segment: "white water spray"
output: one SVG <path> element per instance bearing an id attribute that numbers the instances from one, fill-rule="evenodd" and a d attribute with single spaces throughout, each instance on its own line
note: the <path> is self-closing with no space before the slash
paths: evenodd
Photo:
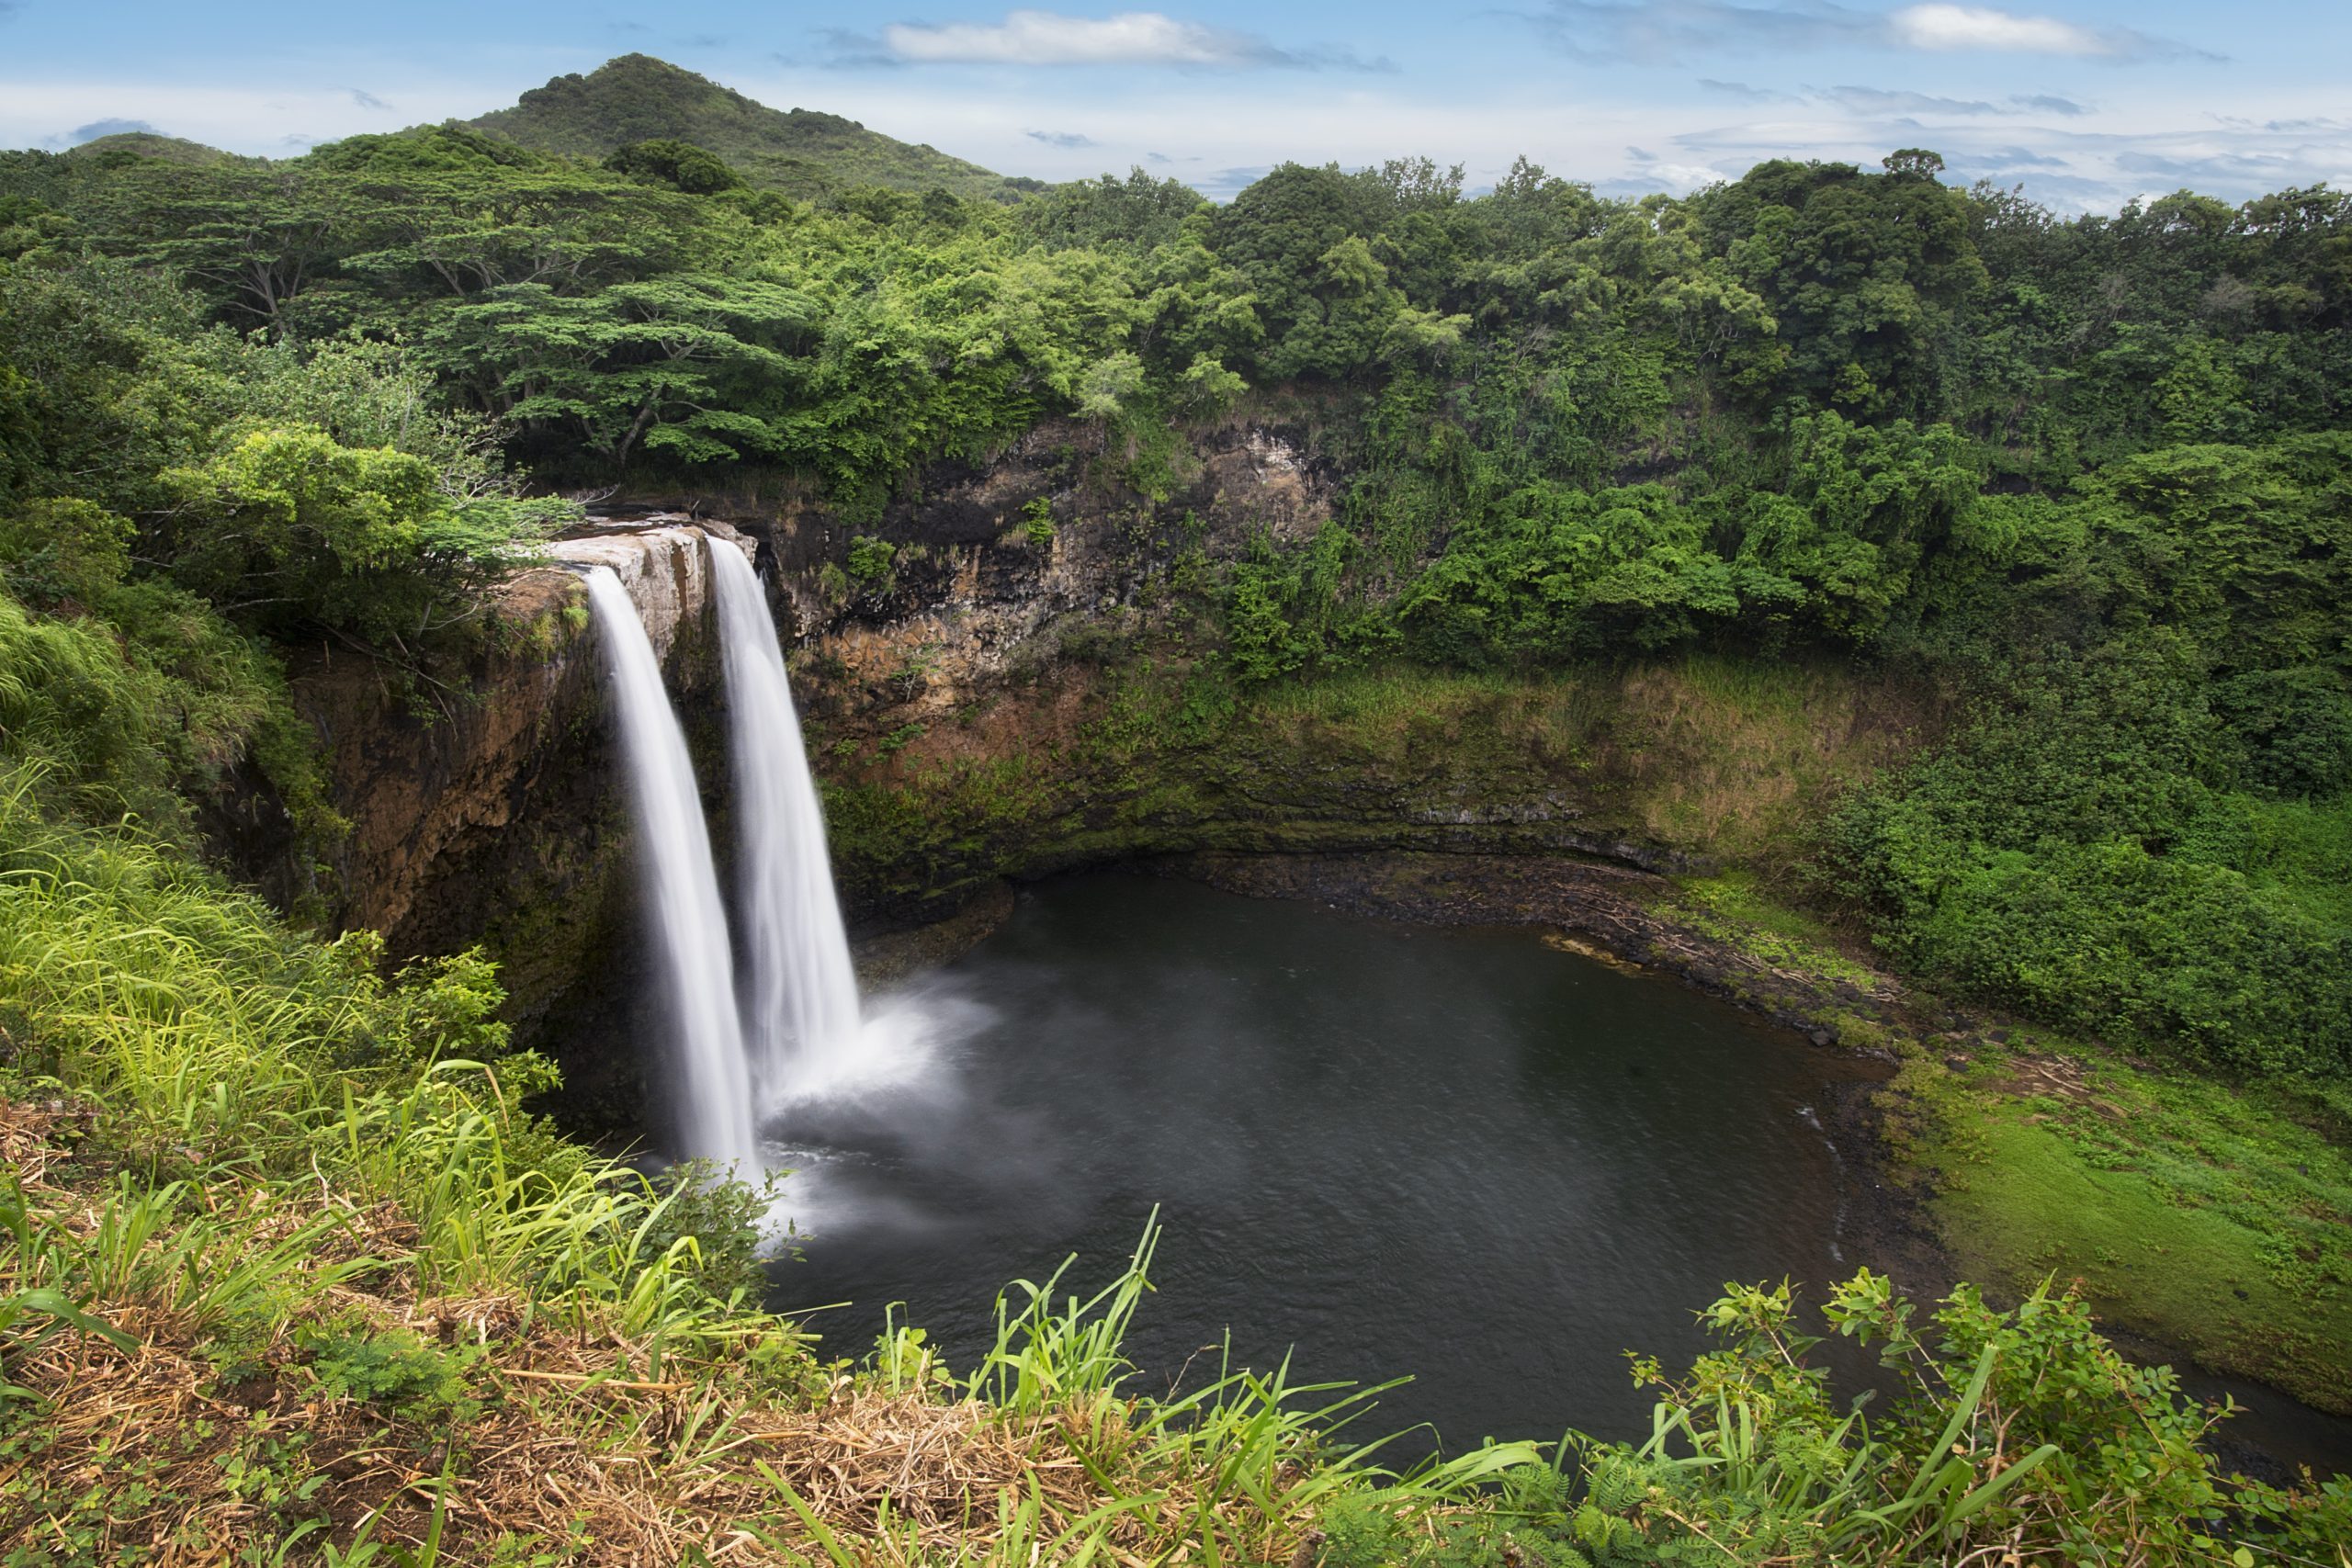
<path id="1" fill-rule="evenodd" d="M 761 1169 L 732 979 L 729 941 L 700 799 L 682 732 L 662 684 L 662 671 L 637 610 L 615 573 L 599 566 L 584 574 L 592 610 L 600 629 L 629 781 L 644 898 L 667 996 L 683 1153 L 756 1180 Z"/>
<path id="2" fill-rule="evenodd" d="M 730 719 L 735 798 L 741 857 L 740 894 L 746 973 L 742 995 L 742 1027 L 753 1079 L 763 1108 L 771 1111 L 856 1074 L 861 1019 L 858 989 L 831 874 L 821 807 L 808 763 L 773 617 L 756 576 L 740 550 L 714 542 L 711 554 Z"/>

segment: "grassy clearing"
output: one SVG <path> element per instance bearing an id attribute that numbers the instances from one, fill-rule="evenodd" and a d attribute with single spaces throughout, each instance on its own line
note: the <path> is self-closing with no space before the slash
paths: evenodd
<path id="1" fill-rule="evenodd" d="M 1351 842 L 1396 824 L 1483 811 L 1563 822 L 1732 863 L 1783 868 L 1803 852 L 1808 813 L 1917 744 L 1919 699 L 1827 667 L 1746 665 L 1695 656 L 1668 663 L 1537 674 L 1441 672 L 1404 666 L 1275 684 L 1245 694 L 1191 660 L 1141 660 L 1082 694 L 1048 684 L 995 705 L 986 716 L 984 750 L 945 729 L 897 753 L 849 757 L 828 783 L 829 824 L 845 883 L 865 897 L 901 904 L 1045 866 L 1226 843 L 1238 829 L 1253 844 L 1318 848 L 1336 821 Z"/>
<path id="2" fill-rule="evenodd" d="M 1917 694 L 1874 682 L 1842 667 L 1792 660 L 1747 661 L 1693 655 L 1676 662 L 1634 670 L 1624 678 L 1621 714 L 1612 729 L 1619 768 L 1629 778 L 1644 823 L 1659 840 L 1750 865 L 1781 866 L 1795 859 L 1808 840 L 1808 828 L 1826 802 L 1918 748 L 1932 716 Z"/>
<path id="3" fill-rule="evenodd" d="M 1826 664 L 1746 662 L 1693 654 L 1670 662 L 1532 675 L 1438 672 L 1410 668 L 1329 677 L 1267 689 L 1245 710 L 1262 728 L 1303 744 L 1345 747 L 1352 755 L 1394 763 L 1436 750 L 1510 766 L 1524 764 L 1596 795 L 1655 840 L 1695 852 L 1753 863 L 1779 863 L 1794 852 L 1820 804 L 1916 748 L 1930 719 L 1922 699 Z"/>
<path id="4" fill-rule="evenodd" d="M 2287 1089 L 2245 1090 L 2142 1070 L 2103 1055 L 2038 1055 L 1986 1049 L 1956 1070 L 1924 1056 L 1902 1078 L 1928 1116 L 1917 1158 L 1938 1174 L 1933 1210 L 1959 1269 L 1970 1277 L 2019 1290 L 2050 1276 L 2074 1280 L 2112 1322 L 2180 1348 L 2211 1369 L 2268 1382 L 2325 1409 L 2352 1412 L 2352 1159 L 2332 1110 Z"/>
<path id="5" fill-rule="evenodd" d="M 1853 954 L 1834 931 L 1812 916 L 1791 908 L 1771 897 L 1756 872 L 1736 868 L 1713 876 L 1680 878 L 1676 910 L 1677 920 L 1761 961 L 1771 969 L 1837 986 L 1849 986 L 1868 996 L 1890 998 L 1899 993 L 1892 979 Z"/>
<path id="6" fill-rule="evenodd" d="M 2025 1031 L 1919 1039 L 1919 1018 L 1943 1014 L 1932 994 L 1907 995 L 1816 921 L 1779 903 L 1760 876 L 1737 871 L 1679 885 L 1677 918 L 1811 987 L 1843 1039 L 1900 1050 L 1905 1059 L 1887 1104 L 1897 1172 L 1918 1183 L 1958 1274 L 2015 1297 L 2052 1278 L 2073 1282 L 2110 1323 L 2179 1348 L 2211 1369 L 2269 1382 L 2327 1410 L 2352 1409 L 2352 1108 L 2342 1089 L 2290 1082 L 2235 1086 L 2140 1066 L 2112 1052 Z M 1894 1004 L 1898 1027 L 1856 1015 L 1855 996 Z"/>
<path id="7" fill-rule="evenodd" d="M 1553 678 L 1537 683 L 1498 673 L 1437 671 L 1418 667 L 1398 667 L 1377 671 L 1350 672 L 1268 686 L 1250 698 L 1252 710 L 1272 722 L 1311 723 L 1346 731 L 1360 737 L 1368 749 L 1402 739 L 1418 723 L 1475 705 L 1484 706 L 1504 698 L 1521 697 L 1538 686 L 1565 691 L 1579 686 L 1573 678 Z"/>

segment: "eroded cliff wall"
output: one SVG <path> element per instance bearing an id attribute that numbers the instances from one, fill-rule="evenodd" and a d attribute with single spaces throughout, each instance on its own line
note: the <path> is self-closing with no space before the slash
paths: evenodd
<path id="1" fill-rule="evenodd" d="M 469 667 L 403 684 L 370 664 L 322 651 L 295 671 L 295 701 L 321 733 L 339 809 L 351 825 L 322 878 L 334 924 L 381 931 L 394 960 L 483 945 L 501 961 L 519 1032 L 530 1041 L 601 1018 L 600 1033 L 625 1033 L 638 984 L 626 826 L 603 670 L 578 572 L 596 565 L 615 571 L 638 608 L 690 731 L 705 751 L 697 765 L 717 810 L 725 804 L 707 719 L 719 702 L 708 585 L 708 549 L 756 547 L 726 524 L 658 515 L 608 525 L 553 546 L 550 563 L 519 573 L 502 592 L 492 646 Z"/>
<path id="2" fill-rule="evenodd" d="M 583 1059 L 620 1058 L 640 997 L 623 810 L 596 651 L 572 569 L 596 559 L 619 570 L 644 614 L 689 731 L 722 863 L 731 844 L 704 541 L 751 551 L 769 571 L 854 931 L 870 936 L 989 908 L 1009 879 L 1142 854 L 1395 849 L 1560 853 L 1657 870 L 1717 852 L 1753 853 L 1816 795 L 1899 744 L 1912 716 L 1898 697 L 1826 672 L 1783 671 L 1774 691 L 1713 689 L 1692 670 L 1628 667 L 1533 680 L 1385 675 L 1255 694 L 1235 686 L 1216 643 L 1225 586 L 1235 560 L 1268 545 L 1308 540 L 1332 518 L 1341 479 L 1308 428 L 1239 423 L 1197 435 L 1142 488 L 1136 468 L 1085 427 L 1044 425 L 986 465 L 943 465 L 918 476 L 882 514 L 851 521 L 800 500 L 695 499 L 704 516 L 644 514 L 558 547 L 562 565 L 520 574 L 502 601 L 500 649 L 423 701 L 395 699 L 373 671 L 323 661 L 301 672 L 297 690 L 329 746 L 339 800 L 354 829 L 334 868 L 341 922 L 383 930 L 395 958 L 483 944 L 503 963 L 521 1037 L 560 1049 L 577 1080 Z"/>

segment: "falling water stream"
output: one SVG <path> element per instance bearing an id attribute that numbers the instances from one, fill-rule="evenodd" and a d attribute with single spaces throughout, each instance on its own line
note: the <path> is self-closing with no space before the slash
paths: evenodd
<path id="1" fill-rule="evenodd" d="M 739 905 L 744 961 L 741 1026 L 752 1088 L 763 1114 L 839 1082 L 854 1069 L 861 1002 L 832 878 L 820 806 L 806 755 L 774 621 L 753 569 L 739 550 L 715 544 L 711 552 L 730 721 L 730 740 L 741 858 Z"/>
<path id="2" fill-rule="evenodd" d="M 741 1033 L 736 1010 L 729 940 L 700 797 L 682 732 L 663 686 L 661 668 L 633 603 L 613 571 L 599 566 L 584 575 L 612 685 L 636 830 L 643 895 L 667 1013 L 682 1153 L 749 1175 L 761 1169 Z"/>

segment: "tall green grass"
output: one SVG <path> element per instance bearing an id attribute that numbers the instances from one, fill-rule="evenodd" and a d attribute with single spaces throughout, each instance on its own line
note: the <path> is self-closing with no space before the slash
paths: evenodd
<path id="1" fill-rule="evenodd" d="M 657 1190 L 639 1176 L 562 1139 L 519 1107 L 524 1096 L 552 1082 L 551 1068 L 528 1054 L 486 1060 L 452 1053 L 504 1043 L 492 1016 L 500 998 L 483 965 L 461 963 L 421 966 L 389 983 L 379 976 L 380 942 L 363 935 L 325 943 L 288 927 L 264 905 L 127 827 L 101 830 L 47 819 L 27 771 L 0 774 L 0 1016 L 17 1052 L 17 1075 L 96 1101 L 100 1134 L 118 1159 L 152 1183 L 146 1202 L 178 1201 L 208 1186 L 309 1191 L 323 1181 L 356 1200 L 390 1204 L 417 1226 L 410 1265 L 435 1289 L 517 1292 L 554 1313 L 614 1308 L 631 1335 L 741 1335 L 741 1302 L 703 1290 L 706 1242 L 662 1223 L 693 1189 Z"/>

